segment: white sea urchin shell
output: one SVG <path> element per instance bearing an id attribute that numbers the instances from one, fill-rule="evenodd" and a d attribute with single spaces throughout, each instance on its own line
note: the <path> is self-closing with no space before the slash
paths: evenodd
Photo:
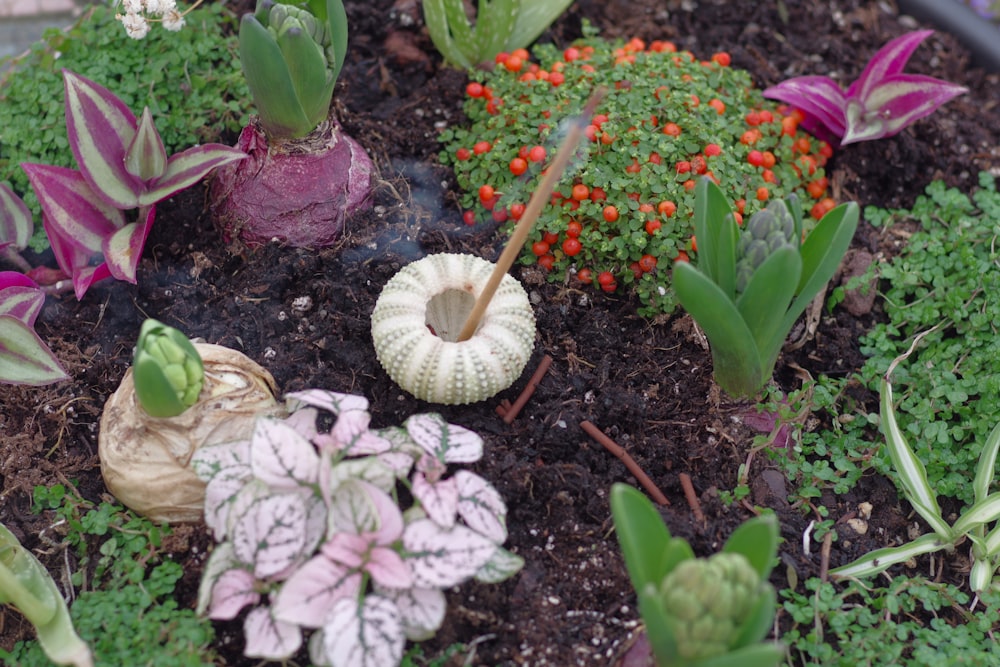
<path id="1" fill-rule="evenodd" d="M 455 342 L 475 301 L 486 285 L 495 265 L 474 255 L 444 253 L 431 255 L 405 266 L 383 288 L 371 317 L 371 330 L 379 362 L 397 385 L 418 398 L 433 403 L 457 405 L 485 400 L 510 386 L 522 373 L 534 346 L 535 320 L 527 295 L 518 281 L 506 274 L 487 308 L 477 330 L 468 341 Z"/>

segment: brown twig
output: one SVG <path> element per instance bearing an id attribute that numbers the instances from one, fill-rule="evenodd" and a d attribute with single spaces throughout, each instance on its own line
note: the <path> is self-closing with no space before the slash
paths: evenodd
<path id="1" fill-rule="evenodd" d="M 549 203 L 551 194 L 573 155 L 587 125 L 603 95 L 603 90 L 597 90 L 588 101 L 581 116 L 571 124 L 567 135 L 552 162 L 545 171 L 542 180 L 530 199 L 524 212 L 515 227 L 483 290 L 478 297 L 457 338 L 458 342 L 467 341 L 474 334 L 487 307 L 503 278 L 510 269 L 523 247 L 531 228 L 545 205 Z"/>
<path id="2" fill-rule="evenodd" d="M 503 410 L 502 416 L 504 423 L 511 424 L 516 417 L 526 404 L 529 399 L 546 373 L 552 362 L 552 357 L 546 354 L 540 362 L 538 367 L 523 390 L 512 404 L 508 403 L 502 406 Z"/>
<path id="3" fill-rule="evenodd" d="M 591 422 L 585 420 L 580 423 L 580 427 L 591 437 L 622 461 L 626 467 L 635 477 L 640 484 L 646 491 L 658 504 L 666 506 L 671 505 L 666 497 L 632 457 L 624 449 L 605 434 Z"/>
<path id="4" fill-rule="evenodd" d="M 685 497 L 697 522 L 704 522 L 705 518 L 700 506 L 700 502 L 695 491 L 690 475 L 686 473 L 680 473 L 679 478 Z"/>

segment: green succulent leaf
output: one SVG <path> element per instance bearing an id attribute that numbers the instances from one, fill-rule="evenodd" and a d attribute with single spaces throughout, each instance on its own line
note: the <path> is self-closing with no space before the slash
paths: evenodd
<path id="1" fill-rule="evenodd" d="M 572 0 L 520 0 L 520 7 L 517 13 L 515 24 L 503 50 L 508 51 L 526 47 L 533 42 L 572 4 Z"/>
<path id="2" fill-rule="evenodd" d="M 326 21 L 329 32 L 333 59 L 328 65 L 331 71 L 333 83 L 337 80 L 345 62 L 348 45 L 348 18 L 342 0 L 326 0 L 326 6 L 325 17 L 316 12 L 316 16 Z"/>
<path id="3" fill-rule="evenodd" d="M 699 661 L 694 667 L 774 667 L 782 662 L 785 658 L 786 650 L 781 644 L 771 643 L 762 643 L 743 647 L 721 656 Z"/>
<path id="4" fill-rule="evenodd" d="M 240 20 L 239 41 L 242 68 L 262 124 L 270 136 L 295 138 L 307 134 L 314 128 L 300 103 L 282 52 L 270 31 L 254 15 L 246 15 Z"/>
<path id="5" fill-rule="evenodd" d="M 777 518 L 772 514 L 766 514 L 749 519 L 739 526 L 730 536 L 721 551 L 741 554 L 747 558 L 751 565 L 758 573 L 762 580 L 766 580 L 773 568 L 777 554 L 779 539 L 779 528 Z"/>
<path id="6" fill-rule="evenodd" d="M 296 97 L 310 127 L 310 131 L 327 117 L 335 83 L 335 79 L 327 67 L 327 60 L 322 48 L 312 39 L 294 18 L 285 22 L 277 37 L 278 45 L 284 58 Z"/>
<path id="7" fill-rule="evenodd" d="M 710 342 L 716 381 L 726 392 L 736 396 L 751 396 L 767 381 L 763 374 L 761 357 L 752 333 L 735 305 L 717 284 L 697 268 L 686 262 L 679 262 L 674 265 L 673 283 L 678 299 L 684 308 L 701 327 Z"/>
<path id="8" fill-rule="evenodd" d="M 481 62 L 490 59 L 505 49 L 510 39 L 514 37 L 513 31 L 524 0 L 480 0 L 474 30 L 474 38 L 478 48 L 477 60 Z"/>
<path id="9" fill-rule="evenodd" d="M 795 292 L 796 278 L 801 273 L 802 261 L 798 252 L 790 246 L 784 246 L 772 252 L 754 272 L 746 288 L 737 300 L 736 305 L 744 322 L 750 330 L 759 352 L 762 374 L 766 376 L 771 374 L 775 362 L 789 331 L 784 326 L 786 320 L 784 316 Z"/>
<path id="10" fill-rule="evenodd" d="M 671 535 L 662 518 L 649 499 L 638 490 L 626 484 L 617 483 L 612 486 L 610 494 L 610 505 L 618 539 L 633 586 L 638 591 L 644 590 L 647 585 L 658 586 L 667 572 L 664 557 L 672 546 Z"/>
<path id="11" fill-rule="evenodd" d="M 698 181 L 695 188 L 694 223 L 695 235 L 699 245 L 698 268 L 716 284 L 730 301 L 735 298 L 735 275 L 736 249 L 739 233 L 732 210 L 721 189 L 708 178 L 704 177 Z"/>
<path id="12" fill-rule="evenodd" d="M 475 55 L 475 45 L 472 30 L 465 15 L 461 0 L 424 0 L 422 3 L 424 18 L 430 36 L 435 46 L 448 63 L 464 69 L 471 69 L 478 63 L 472 62 Z"/>
<path id="13" fill-rule="evenodd" d="M 17 539 L 4 525 L 0 524 L 0 604 L 11 604 L 20 610 L 36 629 L 39 643 L 47 656 L 56 664 L 83 667 L 93 664 L 90 649 L 75 632 L 67 606 L 54 581 L 39 561 L 21 545 Z"/>
<path id="14" fill-rule="evenodd" d="M 147 319 L 142 325 L 137 343 L 133 368 L 133 376 L 136 396 L 143 409 L 153 417 L 166 418 L 180 414 L 197 401 L 204 381 L 204 370 L 200 354 L 184 334 L 153 319 Z"/>
<path id="15" fill-rule="evenodd" d="M 660 665 L 673 665 L 678 653 L 676 637 L 659 589 L 656 585 L 651 584 L 638 592 L 638 606 L 641 617 L 646 628 L 647 637 L 651 648 Z"/>
<path id="16" fill-rule="evenodd" d="M 801 247 L 802 269 L 796 291 L 797 296 L 788 308 L 783 324 L 790 331 L 795 322 L 808 305 L 832 278 L 851 243 L 858 224 L 859 212 L 858 205 L 852 202 L 837 207 L 828 212 L 806 238 Z"/>

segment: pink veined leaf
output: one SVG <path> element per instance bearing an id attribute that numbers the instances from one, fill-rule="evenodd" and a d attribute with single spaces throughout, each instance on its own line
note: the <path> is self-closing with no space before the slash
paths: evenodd
<path id="1" fill-rule="evenodd" d="M 0 382 L 36 386 L 46 385 L 70 378 L 57 359 L 33 329 L 19 318 L 9 315 L 0 315 Z"/>
<path id="2" fill-rule="evenodd" d="M 250 440 L 238 440 L 228 442 L 207 444 L 200 447 L 193 454 L 189 465 L 201 481 L 209 482 L 217 475 L 224 473 L 232 477 L 242 479 L 249 478 L 251 473 L 250 462 Z"/>
<path id="3" fill-rule="evenodd" d="M 368 400 L 362 396 L 335 392 L 321 389 L 311 389 L 297 392 L 292 392 L 286 395 L 290 410 L 298 410 L 298 404 L 308 405 L 322 409 L 337 415 L 347 411 L 367 411 L 369 406 Z"/>
<path id="4" fill-rule="evenodd" d="M 167 161 L 166 151 L 162 139 L 155 128 L 149 108 L 145 107 L 139 121 L 135 135 L 126 152 L 125 161 L 125 167 L 129 174 L 143 183 L 147 183 L 161 176 L 165 169 Z"/>
<path id="5" fill-rule="evenodd" d="M 233 471 L 227 471 L 214 476 L 207 484 L 205 491 L 205 505 L 204 514 L 206 525 L 211 529 L 217 541 L 225 539 L 229 531 L 231 510 L 238 495 L 247 485 L 248 476 L 243 476 Z"/>
<path id="6" fill-rule="evenodd" d="M 5 315 L 13 317 L 19 320 L 29 327 L 33 327 L 34 323 L 44 304 L 45 295 L 31 280 L 16 272 L 0 272 L 0 316 Z M 26 284 L 15 284 L 21 281 L 14 276 L 22 276 Z M 5 275 L 14 274 L 8 279 Z"/>
<path id="7" fill-rule="evenodd" d="M 131 110 L 107 88 L 64 68 L 65 112 L 69 142 L 76 161 L 88 184 L 108 202 L 121 209 L 137 208 L 140 204 L 138 195 L 145 189 L 142 181 L 130 174 L 126 168 L 126 153 L 136 133 L 137 119 Z"/>
<path id="8" fill-rule="evenodd" d="M 915 50 L 926 38 L 933 34 L 933 30 L 922 30 L 908 32 L 886 43 L 869 61 L 859 77 L 848 87 L 847 96 L 863 99 L 867 98 L 872 88 L 878 85 L 887 78 L 901 73 Z"/>
<path id="9" fill-rule="evenodd" d="M 216 620 L 230 620 L 236 617 L 245 606 L 257 604 L 260 600 L 260 594 L 256 592 L 255 587 L 256 581 L 251 573 L 244 569 L 230 569 L 221 574 L 216 580 L 212 590 L 212 595 L 208 613 L 209 618 Z"/>
<path id="10" fill-rule="evenodd" d="M 376 595 L 368 595 L 359 601 L 343 599 L 338 601 L 323 628 L 321 640 L 317 644 L 319 655 L 311 653 L 312 662 L 340 667 L 396 667 L 402 659 L 405 640 L 398 609 L 392 601 Z"/>
<path id="11" fill-rule="evenodd" d="M 403 518 L 399 507 L 387 493 L 373 484 L 358 479 L 348 478 L 339 485 L 332 498 L 331 515 L 331 525 L 338 530 L 359 534 L 370 533 L 376 535 L 376 544 L 390 544 L 402 534 Z M 346 464 L 340 464 L 335 469 L 342 467 Z"/>
<path id="12" fill-rule="evenodd" d="M 21 198 L 16 195 L 9 187 L 0 182 L 0 251 L 7 245 L 12 245 L 19 250 L 23 250 L 27 245 L 33 231 L 33 220 L 29 210 Z"/>
<path id="13" fill-rule="evenodd" d="M 240 565 L 234 554 L 231 542 L 222 542 L 215 547 L 210 554 L 203 568 L 199 585 L 196 613 L 202 615 L 206 613 L 211 603 L 212 594 L 215 583 L 222 574 Z"/>
<path id="14" fill-rule="evenodd" d="M 319 456 L 313 444 L 285 421 L 268 417 L 257 419 L 251 440 L 251 466 L 255 477 L 276 489 L 290 490 L 305 485 L 314 484 L 318 478 L 319 466 Z"/>
<path id="15" fill-rule="evenodd" d="M 466 470 L 459 470 L 454 474 L 459 499 L 457 505 L 458 512 L 468 526 L 499 545 L 507 539 L 507 531 L 505 521 L 507 509 L 500 493 L 482 477 Z"/>
<path id="16" fill-rule="evenodd" d="M 458 524 L 449 529 L 442 528 L 429 519 L 420 519 L 407 525 L 403 537 L 403 544 L 408 554 L 407 561 L 414 575 L 414 586 L 445 588 L 459 584 L 475 575 L 478 570 L 488 562 L 498 547 L 493 541 L 465 526 Z"/>
<path id="17" fill-rule="evenodd" d="M 293 492 L 261 498 L 252 503 L 245 512 L 235 516 L 233 520 L 232 537 L 236 556 L 242 561 L 254 565 L 253 574 L 259 579 L 265 579 L 278 574 L 290 567 L 303 556 L 307 511 L 303 497 Z"/>
<path id="18" fill-rule="evenodd" d="M 459 501 L 459 491 L 455 478 L 441 479 L 434 483 L 430 483 L 424 474 L 417 472 L 412 479 L 412 494 L 418 500 L 430 519 L 444 528 L 449 528 L 455 524 Z"/>
<path id="19" fill-rule="evenodd" d="M 334 562 L 322 555 L 318 555 L 305 563 L 291 574 L 278 591 L 273 600 L 273 615 L 282 621 L 308 628 L 317 628 L 321 626 L 338 600 L 345 598 L 353 600 L 357 598 L 362 580 L 361 574 Z"/>
<path id="20" fill-rule="evenodd" d="M 324 556 L 337 563 L 351 569 L 361 569 L 368 551 L 372 544 L 372 540 L 361 535 L 348 532 L 338 532 L 322 545 L 321 551 Z"/>
<path id="21" fill-rule="evenodd" d="M 292 656 L 299 648 L 302 642 L 301 631 L 298 626 L 275 619 L 267 607 L 257 607 L 249 612 L 244 623 L 244 632 L 246 639 L 244 655 L 248 657 L 262 658 L 275 661 L 283 661 Z"/>
<path id="22" fill-rule="evenodd" d="M 335 465 L 324 470 L 329 470 L 329 477 L 322 482 L 334 495 L 340 492 L 340 487 L 344 484 L 352 485 L 357 481 L 363 481 L 385 492 L 389 492 L 394 489 L 397 481 L 394 471 L 385 465 L 380 457 L 366 456 L 366 457 L 342 460 Z M 334 518 L 334 525 L 343 530 L 348 530 L 352 532 L 361 532 L 355 528 L 353 517 L 346 514 L 338 514 L 335 500 L 331 499 L 331 508 Z M 354 492 L 349 490 L 344 493 L 350 494 Z"/>
<path id="23" fill-rule="evenodd" d="M 394 589 L 405 589 L 413 586 L 413 576 L 407 564 L 396 550 L 384 546 L 376 546 L 369 551 L 367 562 L 363 568 L 371 575 L 374 582 L 385 588 Z"/>
<path id="24" fill-rule="evenodd" d="M 408 418 L 404 424 L 411 438 L 427 452 L 446 463 L 471 463 L 479 460 L 482 455 L 482 439 L 474 432 L 463 427 L 447 423 L 439 414 L 416 414 Z"/>
<path id="25" fill-rule="evenodd" d="M 155 216 L 155 206 L 151 206 L 145 210 L 146 214 L 142 221 L 128 224 L 104 239 L 102 246 L 102 250 L 108 270 L 115 279 L 136 283 L 136 273 L 143 249 L 150 233 Z"/>
<path id="26" fill-rule="evenodd" d="M 301 408 L 295 410 L 284 419 L 284 422 L 308 440 L 315 443 L 318 432 L 316 426 L 316 420 L 319 414 L 317 410 L 313 408 Z"/>
<path id="27" fill-rule="evenodd" d="M 378 594 L 394 602 L 399 610 L 403 631 L 407 639 L 411 641 L 424 641 L 431 638 L 442 625 L 448 605 L 444 594 L 439 588 L 427 588 L 383 589 L 376 587 Z"/>

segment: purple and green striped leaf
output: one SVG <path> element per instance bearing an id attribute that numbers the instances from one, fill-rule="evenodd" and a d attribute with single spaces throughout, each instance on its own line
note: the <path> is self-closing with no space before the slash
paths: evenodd
<path id="1" fill-rule="evenodd" d="M 131 174 L 126 165 L 126 156 L 136 134 L 137 120 L 132 111 L 116 96 L 106 88 L 69 70 L 63 70 L 65 91 L 65 114 L 69 142 L 76 161 L 87 183 L 106 200 L 121 209 L 137 208 L 139 195 L 144 190 L 142 180 Z"/>

